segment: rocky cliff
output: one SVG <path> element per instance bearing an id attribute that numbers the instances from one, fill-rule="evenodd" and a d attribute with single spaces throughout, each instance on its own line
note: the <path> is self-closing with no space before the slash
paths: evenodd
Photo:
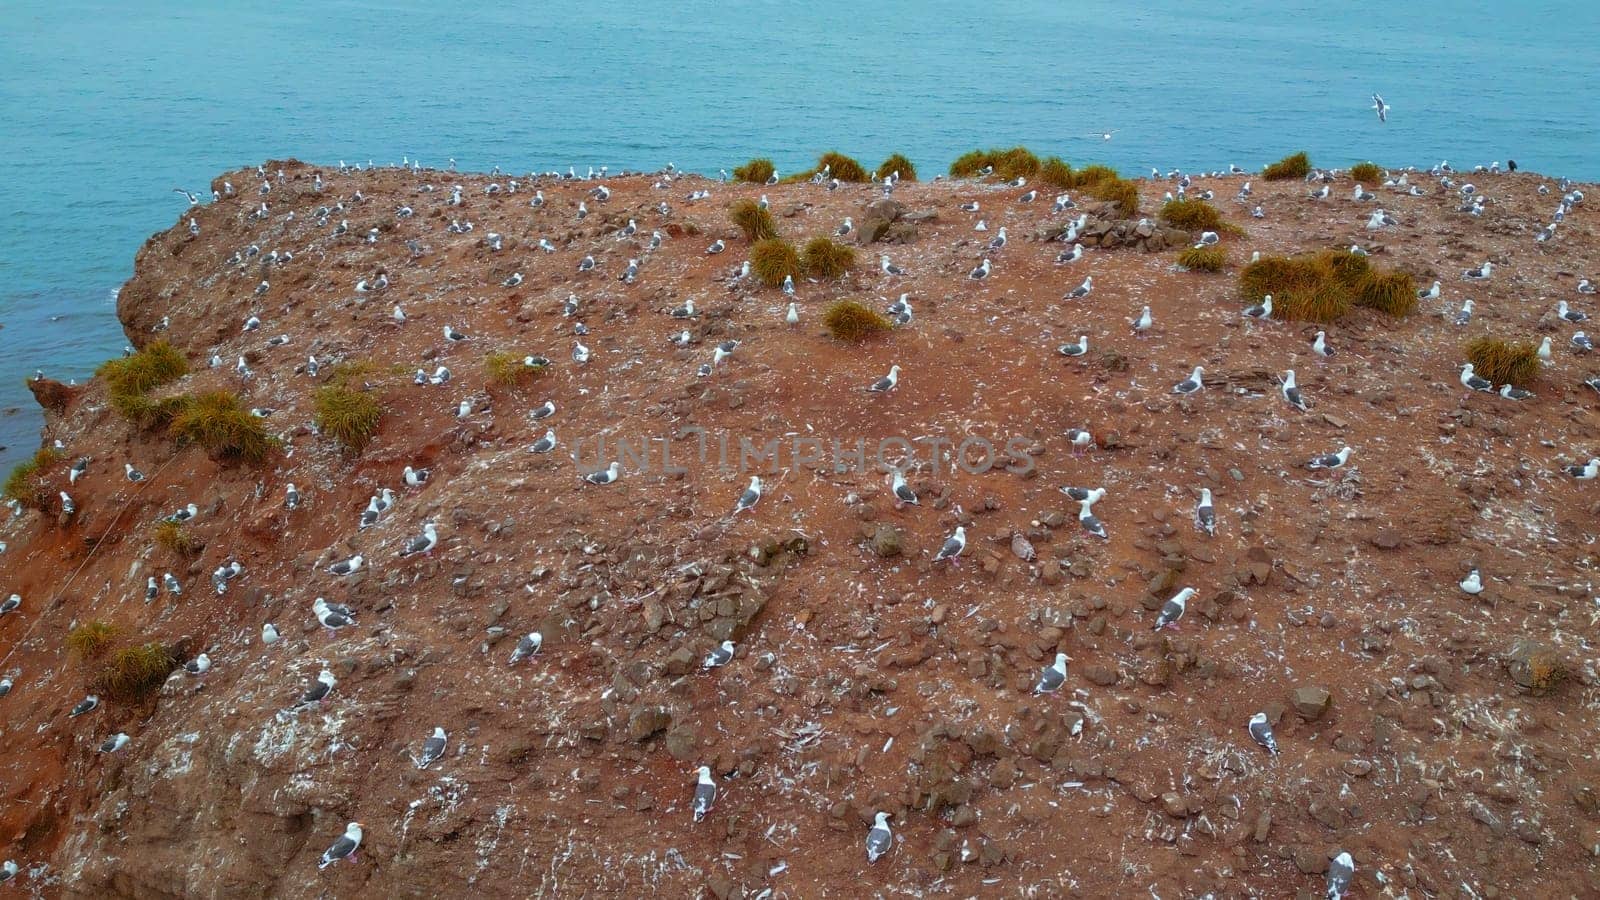
<path id="1" fill-rule="evenodd" d="M 1424 172 L 1421 196 L 1374 187 L 1399 224 L 1373 233 L 1346 176 L 1319 202 L 1298 182 L 1255 182 L 1248 206 L 1224 198 L 1223 273 L 1176 270 L 1169 248 L 1194 237 L 1091 202 L 1063 211 L 999 182 L 903 182 L 869 216 L 889 220 L 841 278 L 798 278 L 794 296 L 738 273 L 750 243 L 728 220 L 732 202 L 767 196 L 778 233 L 798 245 L 868 218 L 876 184 L 741 186 L 657 173 L 596 181 L 314 167 L 289 160 L 218 177 L 219 200 L 192 207 L 142 248 L 117 310 L 136 348 L 168 341 L 189 369 L 141 395 L 152 407 L 130 419 L 103 378 L 78 391 L 36 386 L 48 414 L 37 504 L 0 524 L 0 594 L 22 598 L 0 621 L 5 766 L 0 768 L 0 854 L 21 868 L 9 889 L 66 897 L 585 896 L 1317 896 L 1331 855 L 1352 853 L 1358 896 L 1569 896 L 1600 892 L 1594 650 L 1599 483 L 1561 470 L 1600 453 L 1600 363 L 1571 347 L 1556 301 L 1600 313 L 1574 282 L 1600 272 L 1591 203 L 1576 206 L 1550 242 L 1534 242 L 1561 193 L 1537 174 L 1470 176 L 1489 203 L 1480 217 Z M 1237 272 L 1252 252 L 1282 255 L 1350 246 L 1443 291 L 1401 318 L 1359 308 L 1329 326 L 1241 318 Z M 230 391 L 275 440 L 260 462 L 168 430 L 160 401 Z M 1467 338 L 1555 339 L 1529 400 L 1468 392 L 1457 380 Z M 852 297 L 880 309 L 907 293 L 911 320 L 859 345 L 834 339 L 822 323 L 829 304 Z M 377 432 L 357 451 L 318 426 L 319 392 L 333 386 L 377 401 Z M 107 692 L 109 661 L 148 645 L 174 665 L 207 656 L 210 671 Z M 1085 531 L 1066 486 L 1101 487 L 1104 540 Z M 366 826 L 358 859 L 318 869 L 318 859 L 353 820 Z M 862 845 L 880 809 L 897 835 L 889 855 L 869 865 Z M 697 825 L 689 812 L 699 765 L 720 785 L 712 812 Z M 1153 631 L 1159 608 L 1182 587 L 1196 588 L 1177 630 Z M 1081 213 L 1092 248 L 1068 264 L 1055 237 Z M 1071 658 L 1061 690 L 1036 696 L 1032 687 L 1058 651 Z M 329 630 L 312 613 L 316 597 L 348 606 L 356 624 Z M 1231 199 L 1247 177 L 1204 177 L 1188 189 Z M 1265 712 L 1282 754 L 1268 756 L 1244 726 Z M 443 758 L 419 770 L 416 757 L 435 726 L 449 734 Z M 958 567 L 932 558 L 958 525 L 968 541 Z M 1214 496 L 1215 535 L 1192 521 L 1201 488 Z M 1285 403 L 1277 379 L 1293 368 L 1309 411 Z M 917 505 L 896 504 L 888 466 L 903 467 Z M 324 702 L 298 702 L 324 668 L 337 680 Z M 621 455 L 621 478 L 598 486 L 580 478 Z M 1348 444 L 1350 462 L 1331 471 L 1303 465 Z M 765 482 L 753 509 L 732 513 L 752 474 Z M 512 667 L 513 646 L 535 630 L 541 651 Z M 1199 394 L 1172 393 L 1195 365 L 1206 369 Z M 701 666 L 723 639 L 736 647 L 728 665 Z M 402 556 L 429 521 L 438 545 Z M 393 501 L 367 525 L 362 512 L 386 488 Z M 1147 209 L 1173 184 L 1140 182 Z M 1457 586 L 1475 568 L 1486 586 L 1475 596 Z M 865 389 L 898 364 L 894 391 Z M 359 554 L 365 565 L 344 577 L 329 568 Z M 1086 334 L 1086 355 L 1057 352 Z M 1320 329 L 1336 355 L 1311 352 Z M 1489 281 L 1462 277 L 1489 259 Z M 68 716 L 93 691 L 99 707 Z"/>

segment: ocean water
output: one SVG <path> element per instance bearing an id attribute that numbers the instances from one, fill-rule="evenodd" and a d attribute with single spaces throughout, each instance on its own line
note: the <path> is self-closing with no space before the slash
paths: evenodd
<path id="1" fill-rule="evenodd" d="M 1589 0 L 1520 4 L 1425 0 L 1403 5 L 1242 1 L 1225 4 L 1059 0 L 984 3 L 896 2 L 603 3 L 568 0 L 459 6 L 419 0 L 282 0 L 274 4 L 0 0 L 0 324 L 0 465 L 8 466 L 36 447 L 40 420 L 22 381 L 38 368 L 57 379 L 83 378 L 126 343 L 114 314 L 114 297 L 146 236 L 177 221 L 186 203 L 173 186 L 204 193 L 211 176 L 270 158 L 397 162 L 404 154 L 441 167 L 452 156 L 462 169 L 655 168 L 668 163 L 710 173 L 762 154 L 790 172 L 836 148 L 871 164 L 903 151 L 928 178 L 973 146 L 1014 145 L 1145 175 L 1151 167 L 1252 168 L 1302 148 L 1320 165 L 1474 163 L 1514 157 L 1523 168 L 1585 180 L 1599 179 L 1600 19 Z M 1386 126 L 1368 108 L 1374 90 L 1394 107 Z"/>

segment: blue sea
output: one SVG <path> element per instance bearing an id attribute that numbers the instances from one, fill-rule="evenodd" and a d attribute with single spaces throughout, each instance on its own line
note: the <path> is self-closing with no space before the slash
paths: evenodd
<path id="1" fill-rule="evenodd" d="M 1599 179 L 1600 19 L 1591 1 L 1355 3 L 1038 0 L 1034 2 L 574 2 L 470 4 L 283 0 L 274 3 L 0 0 L 0 324 L 0 464 L 8 466 L 37 447 L 40 418 L 22 382 L 38 368 L 56 379 L 81 379 L 127 343 L 114 316 L 114 295 L 148 234 L 174 224 L 186 205 L 174 186 L 203 193 L 214 174 L 270 158 L 389 163 L 406 155 L 440 167 L 452 156 L 462 169 L 655 168 L 668 163 L 709 173 L 763 154 L 790 172 L 832 148 L 873 163 L 902 151 L 929 177 L 970 147 L 1024 144 L 1037 151 L 1147 174 L 1152 167 L 1254 168 L 1295 150 L 1307 149 L 1317 165 L 1475 163 L 1514 158 L 1523 168 L 1585 180 Z M 1386 125 L 1368 107 L 1375 90 L 1393 107 Z"/>

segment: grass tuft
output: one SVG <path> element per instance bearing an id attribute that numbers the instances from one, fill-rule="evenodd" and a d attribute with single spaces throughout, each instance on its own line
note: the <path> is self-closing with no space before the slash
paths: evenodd
<path id="1" fill-rule="evenodd" d="M 260 419 L 252 415 L 236 394 L 229 391 L 214 391 L 186 399 L 170 420 L 169 433 L 177 441 L 197 443 L 215 456 L 225 459 L 234 459 L 254 464 L 263 463 L 278 443 L 268 432 Z"/>
<path id="2" fill-rule="evenodd" d="M 1274 296 L 1274 315 L 1287 319 L 1329 323 L 1347 314 L 1352 307 L 1358 305 L 1396 316 L 1408 314 L 1415 307 L 1415 289 L 1410 275 L 1402 272 L 1383 272 L 1372 269 L 1368 257 L 1342 250 L 1331 250 L 1292 257 L 1264 257 L 1246 266 L 1240 273 L 1240 291 L 1248 302 L 1258 302 L 1266 293 Z"/>
<path id="3" fill-rule="evenodd" d="M 1376 186 L 1383 180 L 1382 170 L 1375 164 L 1371 162 L 1362 162 L 1351 167 L 1349 173 L 1352 179 L 1359 183 Z"/>
<path id="4" fill-rule="evenodd" d="M 150 642 L 145 644 L 123 648 L 112 652 L 94 682 L 95 691 L 117 702 L 132 703 L 146 699 L 160 689 L 167 677 L 179 664 L 165 646 L 157 642 Z"/>
<path id="5" fill-rule="evenodd" d="M 156 544 L 178 556 L 191 556 L 197 554 L 205 544 L 193 536 L 184 523 L 164 520 L 155 524 L 152 529 L 152 538 Z"/>
<path id="6" fill-rule="evenodd" d="M 108 395 L 113 408 L 126 418 L 141 424 L 151 424 L 151 416 L 163 409 L 159 402 L 150 400 L 146 395 L 152 390 L 176 380 L 188 372 L 187 362 L 182 354 L 165 341 L 159 341 L 130 356 L 107 360 L 95 373 L 107 383 Z"/>
<path id="7" fill-rule="evenodd" d="M 862 303 L 852 300 L 843 300 L 832 304 L 825 313 L 824 322 L 830 333 L 837 339 L 848 341 L 861 341 L 892 329 L 893 325 L 889 319 Z"/>
<path id="8" fill-rule="evenodd" d="M 729 219 L 744 232 L 745 238 L 753 242 L 778 237 L 778 232 L 770 212 L 754 200 L 745 199 L 737 202 L 730 208 Z"/>
<path id="9" fill-rule="evenodd" d="M 775 167 L 771 159 L 763 158 L 757 158 L 751 160 L 744 165 L 734 168 L 733 175 L 738 181 L 756 184 L 765 184 L 775 172 Z"/>
<path id="10" fill-rule="evenodd" d="M 52 448 L 45 447 L 36 451 L 34 456 L 14 467 L 5 481 L 2 493 L 7 498 L 15 500 L 23 506 L 43 512 L 50 512 L 55 496 L 47 479 L 47 469 L 59 460 L 60 454 Z"/>
<path id="11" fill-rule="evenodd" d="M 986 167 L 992 166 L 994 176 L 1007 180 L 1023 177 L 1031 177 L 1039 171 L 1041 164 L 1038 158 L 1030 151 L 1021 146 L 1008 149 L 973 150 L 959 157 L 950 166 L 951 177 L 973 177 Z"/>
<path id="12" fill-rule="evenodd" d="M 543 374 L 546 367 L 541 365 L 529 365 L 524 362 L 526 357 L 507 351 L 491 353 L 485 357 L 485 367 L 487 376 L 492 384 L 507 387 L 515 387 L 523 384 L 532 377 Z M 371 399 L 365 394 L 358 394 L 363 398 Z"/>
<path id="13" fill-rule="evenodd" d="M 1397 317 L 1408 315 L 1417 305 L 1416 286 L 1410 273 L 1396 271 L 1386 272 L 1369 271 L 1358 283 L 1355 304 Z"/>
<path id="14" fill-rule="evenodd" d="M 1192 232 L 1207 230 L 1217 230 L 1224 224 L 1219 211 L 1212 205 L 1202 200 L 1175 199 L 1165 203 L 1160 210 L 1160 218 L 1175 227 Z"/>
<path id="15" fill-rule="evenodd" d="M 108 651 L 112 642 L 119 632 L 115 625 L 101 621 L 88 621 L 74 628 L 67 634 L 66 643 L 68 650 L 85 660 L 98 658 Z"/>
<path id="16" fill-rule="evenodd" d="M 800 257 L 794 247 L 786 241 L 776 238 L 770 238 L 756 242 L 752 247 L 750 258 L 753 273 L 766 285 L 775 287 L 782 284 L 786 276 L 797 278 L 801 275 Z"/>
<path id="17" fill-rule="evenodd" d="M 1115 202 L 1124 218 L 1138 215 L 1140 209 L 1138 188 L 1135 182 L 1119 178 L 1107 178 L 1088 184 L 1083 188 L 1092 196 L 1100 200 Z"/>
<path id="18" fill-rule="evenodd" d="M 878 168 L 875 173 L 880 180 L 885 179 L 897 171 L 900 179 L 906 181 L 917 181 L 917 174 L 914 164 L 902 154 L 896 153 L 888 157 Z"/>
<path id="19" fill-rule="evenodd" d="M 816 166 L 810 174 L 821 172 L 825 168 L 829 168 L 830 178 L 835 178 L 842 182 L 866 182 L 870 180 L 869 172 L 854 158 L 835 151 L 829 151 L 820 156 Z"/>
<path id="20" fill-rule="evenodd" d="M 1534 380 L 1540 370 L 1536 347 L 1533 342 L 1514 342 L 1485 335 L 1477 338 L 1467 343 L 1464 349 L 1468 360 L 1472 363 L 1476 374 L 1497 384 L 1508 383 L 1524 388 Z"/>
<path id="21" fill-rule="evenodd" d="M 1308 175 L 1311 169 L 1311 164 L 1307 152 L 1301 151 L 1269 165 L 1263 170 L 1262 177 L 1266 180 L 1279 180 L 1302 179 Z"/>
<path id="22" fill-rule="evenodd" d="M 1068 190 L 1076 187 L 1075 174 L 1070 165 L 1058 157 L 1052 156 L 1042 161 L 1037 176 L 1040 181 L 1061 190 Z"/>
<path id="23" fill-rule="evenodd" d="M 376 400 L 367 393 L 336 385 L 331 385 L 317 390 L 315 397 L 315 422 L 320 432 L 335 439 L 349 451 L 358 453 L 365 448 L 376 433 L 382 416 L 382 409 Z M 519 358 L 515 363 L 522 365 Z"/>
<path id="24" fill-rule="evenodd" d="M 1189 247 L 1179 253 L 1178 263 L 1185 268 L 1194 271 L 1218 272 L 1222 270 L 1226 262 L 1226 252 L 1224 248 L 1218 245 L 1199 247 Z"/>
<path id="25" fill-rule="evenodd" d="M 839 244 L 826 237 L 819 236 L 806 243 L 803 255 L 803 265 L 806 272 L 815 277 L 838 277 L 855 265 L 855 253 L 850 247 Z"/>

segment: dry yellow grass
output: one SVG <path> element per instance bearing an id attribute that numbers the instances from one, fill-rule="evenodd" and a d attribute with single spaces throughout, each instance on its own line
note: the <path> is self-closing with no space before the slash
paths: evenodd
<path id="1" fill-rule="evenodd" d="M 830 333 L 837 339 L 854 342 L 863 340 L 891 330 L 893 326 L 889 319 L 862 303 L 852 300 L 842 300 L 831 305 L 825 313 L 824 322 Z"/>
<path id="2" fill-rule="evenodd" d="M 1464 349 L 1468 360 L 1473 364 L 1475 373 L 1496 384 L 1508 383 L 1521 387 L 1529 386 L 1538 375 L 1540 369 L 1536 345 L 1532 342 L 1514 342 L 1485 335 L 1468 342 Z"/>

